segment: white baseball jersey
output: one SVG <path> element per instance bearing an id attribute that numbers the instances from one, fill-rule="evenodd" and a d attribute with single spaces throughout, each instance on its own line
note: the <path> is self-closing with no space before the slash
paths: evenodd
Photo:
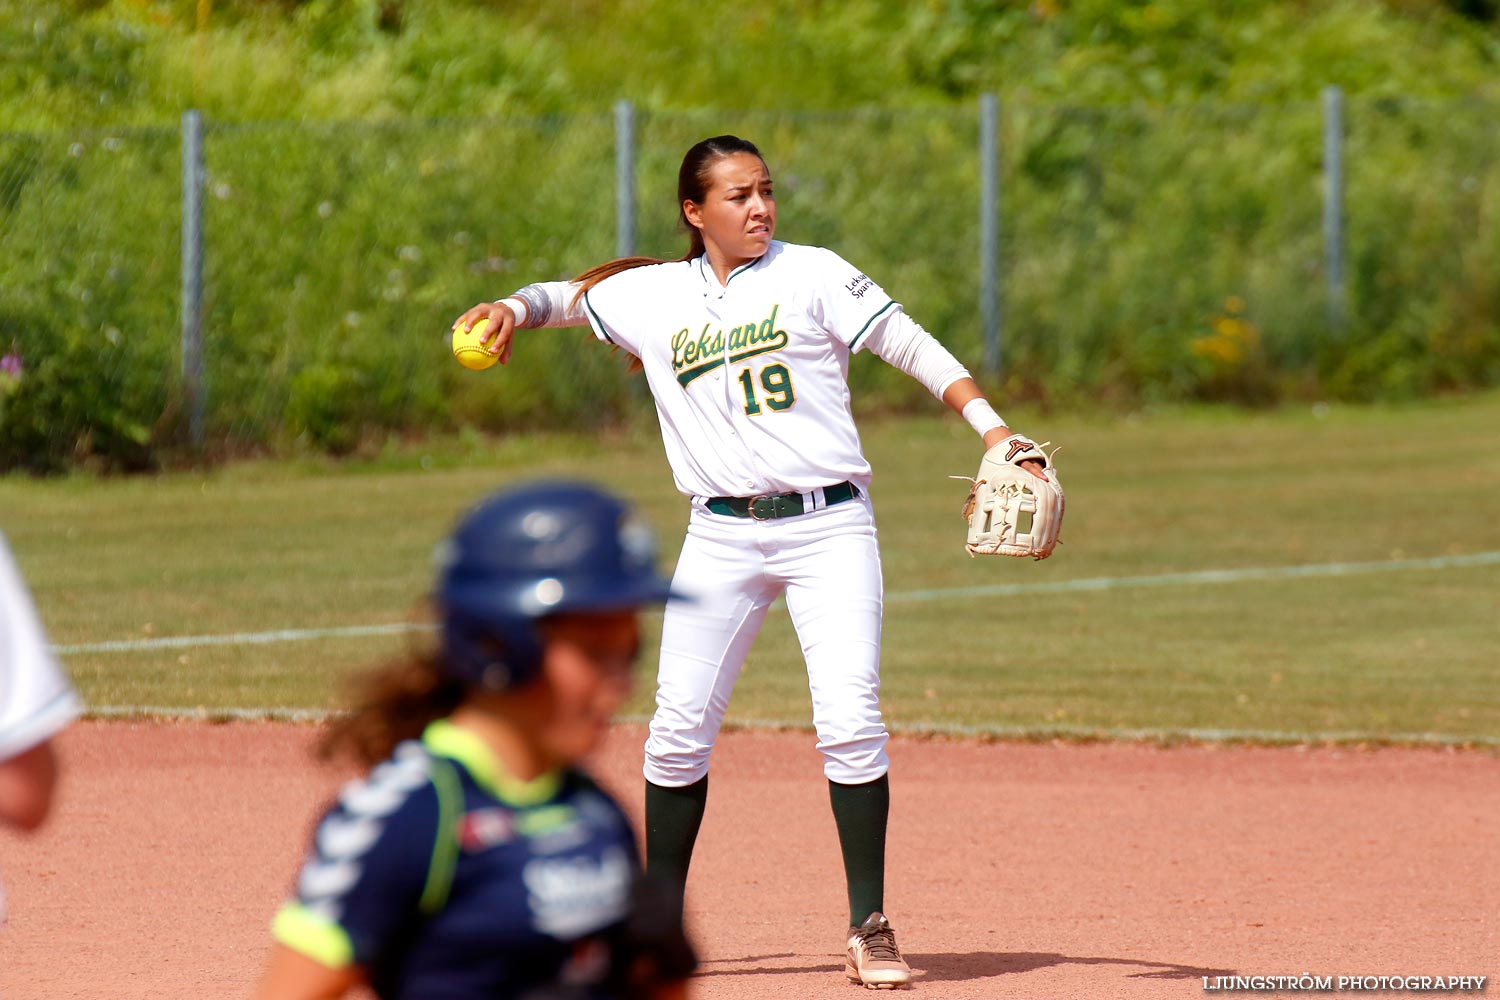
<path id="1" fill-rule="evenodd" d="M 639 357 L 651 388 L 677 489 L 696 499 L 672 586 L 693 601 L 669 601 L 664 611 L 656 710 L 646 746 L 645 776 L 655 784 L 677 788 L 701 779 L 744 659 L 774 600 L 783 595 L 803 647 L 825 775 L 832 781 L 855 784 L 876 780 L 887 771 L 886 732 L 879 710 L 879 658 L 883 585 L 869 485 L 871 475 L 851 413 L 847 376 L 850 354 L 866 348 L 917 379 L 938 397 L 967 371 L 871 279 L 830 250 L 773 241 L 765 254 L 719 281 L 706 257 L 635 267 L 605 278 L 576 301 L 577 286 L 557 281 L 526 286 L 508 300 L 527 327 L 591 325 L 596 336 Z M 810 494 L 813 502 L 800 515 L 765 521 L 714 512 L 701 498 L 754 496 L 784 492 Z M 825 505 L 817 489 L 847 481 L 861 488 L 851 497 Z"/>
<path id="2" fill-rule="evenodd" d="M 847 381 L 848 361 L 879 317 L 900 308 L 876 283 L 827 249 L 773 242 L 764 256 L 735 270 L 722 286 L 705 258 L 634 268 L 605 280 L 585 294 L 583 306 L 596 336 L 639 357 L 658 409 L 665 447 L 678 490 L 692 497 L 744 496 L 787 491 L 801 492 L 847 480 L 867 489 L 871 475 L 852 416 Z"/>
<path id="3" fill-rule="evenodd" d="M 0 761 L 12 757 L 52 737 L 80 714 L 81 703 L 49 649 L 36 611 L 12 558 L 3 535 L 0 535 Z"/>

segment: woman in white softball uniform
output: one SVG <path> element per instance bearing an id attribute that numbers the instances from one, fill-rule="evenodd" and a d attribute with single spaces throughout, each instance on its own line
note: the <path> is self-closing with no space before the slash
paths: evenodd
<path id="1" fill-rule="evenodd" d="M 709 759 L 739 671 L 772 602 L 783 594 L 806 658 L 815 724 L 845 865 L 851 913 L 845 974 L 868 987 L 900 986 L 911 976 L 884 915 L 884 855 L 889 802 L 887 736 L 879 705 L 882 580 L 867 464 L 851 412 L 847 374 L 850 355 L 867 349 L 914 377 L 973 425 L 988 447 L 1012 436 L 960 363 L 863 272 L 827 249 L 775 241 L 776 208 L 770 171 L 753 143 L 719 135 L 689 149 L 679 174 L 679 206 L 692 243 L 684 259 L 625 258 L 596 267 L 573 281 L 531 284 L 503 300 L 471 307 L 454 326 L 489 320 L 488 349 L 507 361 L 515 329 L 589 325 L 598 339 L 633 354 L 651 387 L 675 484 L 691 501 L 690 523 L 672 586 L 692 601 L 669 601 L 665 611 L 656 708 L 645 749 L 647 865 L 651 872 L 683 883 L 706 802 Z"/>

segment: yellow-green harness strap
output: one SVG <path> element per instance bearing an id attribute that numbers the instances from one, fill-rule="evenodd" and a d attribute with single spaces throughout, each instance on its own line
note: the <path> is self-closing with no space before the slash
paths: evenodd
<path id="1" fill-rule="evenodd" d="M 459 847 L 458 838 L 458 822 L 462 813 L 463 799 L 462 787 L 454 765 L 446 759 L 433 755 L 430 777 L 436 791 L 439 814 L 436 834 L 426 881 L 419 905 L 420 912 L 430 917 L 445 906 L 453 883 Z"/>

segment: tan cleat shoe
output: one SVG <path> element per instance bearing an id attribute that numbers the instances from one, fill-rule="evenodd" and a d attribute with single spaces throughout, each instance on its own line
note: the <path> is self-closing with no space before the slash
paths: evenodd
<path id="1" fill-rule="evenodd" d="M 892 989 L 907 986 L 910 980 L 910 968 L 902 957 L 896 944 L 893 930 L 883 914 L 876 912 L 869 915 L 859 927 L 850 927 L 846 960 L 846 976 L 852 981 L 870 989 Z"/>

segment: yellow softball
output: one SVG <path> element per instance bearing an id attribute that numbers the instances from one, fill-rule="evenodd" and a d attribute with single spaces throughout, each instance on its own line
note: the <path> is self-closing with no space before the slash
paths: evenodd
<path id="1" fill-rule="evenodd" d="M 484 370 L 494 365 L 498 360 L 498 355 L 492 354 L 483 345 L 483 336 L 489 325 L 488 318 L 482 318 L 476 322 L 468 332 L 464 332 L 461 325 L 454 328 L 452 336 L 452 350 L 455 357 L 465 368 L 476 370 Z"/>

